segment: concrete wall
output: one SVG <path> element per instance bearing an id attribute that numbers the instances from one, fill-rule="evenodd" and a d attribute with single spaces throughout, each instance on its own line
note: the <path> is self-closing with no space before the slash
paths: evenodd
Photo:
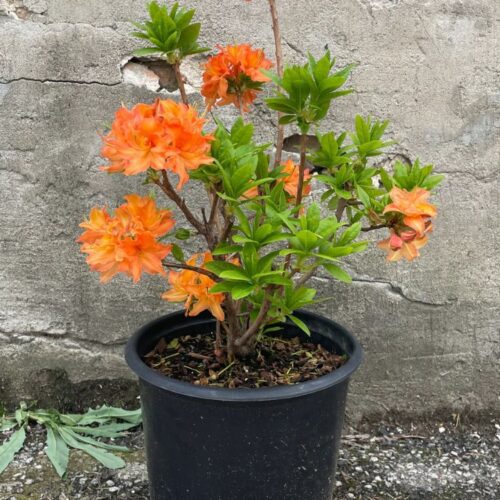
<path id="1" fill-rule="evenodd" d="M 351 287 L 320 278 L 315 281 L 325 295 L 333 295 L 333 300 L 320 308 L 356 332 L 366 349 L 366 360 L 352 387 L 351 409 L 358 414 L 396 408 L 421 412 L 443 406 L 483 408 L 499 406 L 500 305 L 498 245 L 500 122 L 498 19 L 494 0 L 280 0 L 285 59 L 301 63 L 307 50 L 319 56 L 326 43 L 342 63 L 359 62 L 351 80 L 358 93 L 337 101 L 326 125 L 338 130 L 350 126 L 355 113 L 371 114 L 391 120 L 391 135 L 400 142 L 393 151 L 434 163 L 447 177 L 437 199 L 440 211 L 430 243 L 417 263 L 387 264 L 381 251 L 373 247 L 362 257 L 349 261 L 356 280 Z M 99 134 L 121 102 L 130 105 L 157 97 L 155 92 L 124 82 L 119 65 L 137 44 L 129 35 L 129 22 L 145 15 L 144 0 L 0 0 L 0 401 L 11 403 L 22 398 L 68 403 L 88 387 L 110 386 L 131 376 L 122 359 L 123 344 L 140 324 L 172 308 L 158 298 L 164 286 L 160 278 L 149 278 L 135 286 L 125 279 L 116 279 L 104 287 L 89 271 L 75 243 L 79 223 L 93 204 L 118 204 L 122 195 L 140 188 L 138 180 L 99 173 Z M 250 42 L 274 54 L 266 1 L 193 0 L 184 2 L 199 9 L 204 44 Z M 253 115 L 262 139 L 270 137 L 272 117 L 259 105 Z M 186 66 L 190 81 L 196 80 L 200 58 Z M 191 190 L 188 195 L 195 201 L 201 194 Z"/>

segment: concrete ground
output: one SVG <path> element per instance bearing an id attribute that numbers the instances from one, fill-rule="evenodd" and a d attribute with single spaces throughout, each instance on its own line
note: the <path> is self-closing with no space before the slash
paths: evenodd
<path id="1" fill-rule="evenodd" d="M 343 439 L 336 478 L 336 499 L 440 499 L 475 500 L 500 498 L 500 419 L 490 415 L 480 421 L 463 424 L 457 416 L 441 420 L 397 423 L 397 421 L 359 424 L 356 429 L 348 427 Z M 74 499 L 97 500 L 114 499 L 147 500 L 148 486 L 143 447 L 142 432 L 131 433 L 125 440 L 133 451 L 125 456 L 127 467 L 116 472 L 105 469 L 80 452 L 72 452 L 68 477 L 62 482 L 54 472 L 43 452 L 45 434 L 39 429 L 33 427 L 27 446 L 0 478 L 0 500 L 70 500 Z"/>

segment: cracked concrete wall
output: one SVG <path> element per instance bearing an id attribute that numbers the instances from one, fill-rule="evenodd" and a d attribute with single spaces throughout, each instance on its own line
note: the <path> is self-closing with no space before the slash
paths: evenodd
<path id="1" fill-rule="evenodd" d="M 497 218 L 499 211 L 499 87 L 498 6 L 496 0 L 298 0 L 291 2 L 280 3 L 286 60 L 300 63 L 308 50 L 318 56 L 327 43 L 341 63 L 358 62 L 351 81 L 358 92 L 336 102 L 324 128 L 348 128 L 357 112 L 391 120 L 390 135 L 400 141 L 393 151 L 434 163 L 447 177 L 437 199 L 440 210 L 432 240 L 417 263 L 387 264 L 376 247 L 348 263 L 355 278 L 352 287 L 320 277 L 315 280 L 322 293 L 334 299 L 318 307 L 354 331 L 366 348 L 366 360 L 353 383 L 350 405 L 356 415 L 390 409 L 424 412 L 442 406 L 482 408 L 499 406 L 500 304 Z M 11 403 L 21 399 L 49 400 L 58 387 L 78 391 L 89 381 L 131 379 L 122 359 L 123 343 L 139 325 L 172 308 L 160 300 L 162 280 L 149 277 L 136 287 L 121 277 L 103 287 L 87 268 L 75 242 L 79 222 L 93 204 L 117 204 L 123 195 L 138 188 L 138 180 L 100 174 L 99 134 L 119 105 L 153 100 L 158 93 L 123 82 L 119 66 L 137 44 L 129 34 L 129 20 L 144 16 L 144 0 L 0 0 L 0 401 Z M 198 8 L 203 24 L 202 43 L 250 42 L 274 53 L 266 1 L 248 2 L 228 0 L 192 0 L 184 3 Z M 252 114 L 262 140 L 269 139 L 274 118 L 259 104 Z M 195 59 L 185 68 L 194 83 L 201 59 Z M 188 198 L 201 203 L 202 194 L 190 188 Z"/>

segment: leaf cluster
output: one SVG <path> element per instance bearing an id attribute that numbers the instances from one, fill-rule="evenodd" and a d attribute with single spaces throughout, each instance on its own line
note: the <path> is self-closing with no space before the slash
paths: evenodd
<path id="1" fill-rule="evenodd" d="M 272 72 L 266 71 L 265 74 L 269 76 L 278 87 L 276 95 L 265 100 L 269 108 L 284 113 L 280 120 L 281 124 L 297 123 L 302 133 L 307 133 L 312 123 L 316 124 L 326 116 L 332 100 L 341 96 L 351 93 L 353 89 L 338 90 L 345 84 L 354 65 L 350 65 L 336 72 L 332 72 L 335 62 L 328 50 L 324 56 L 317 60 L 309 53 L 307 62 L 304 66 L 296 65 L 286 67 L 281 78 Z"/>
<path id="2" fill-rule="evenodd" d="M 91 409 L 83 414 L 63 414 L 53 410 L 29 410 L 24 402 L 20 407 L 12 417 L 6 416 L 0 417 L 0 432 L 13 431 L 10 437 L 0 445 L 0 474 L 4 471 L 24 445 L 28 423 L 33 421 L 46 428 L 47 434 L 45 453 L 55 468 L 59 476 L 64 477 L 68 465 L 70 448 L 78 449 L 89 455 L 108 468 L 115 469 L 124 467 L 125 463 L 121 457 L 115 455 L 111 452 L 125 452 L 129 451 L 126 447 L 103 442 L 96 438 L 117 438 L 125 435 L 126 431 L 138 426 L 142 423 L 141 409 L 131 411 L 104 405 L 97 409 Z"/>
<path id="3" fill-rule="evenodd" d="M 258 173 L 268 172 L 268 160 L 264 152 L 268 145 L 257 145 L 252 141 L 254 129 L 252 123 L 245 124 L 242 119 L 238 118 L 229 131 L 219 120 L 214 134 L 215 138 L 211 145 L 211 155 L 214 159 L 214 163 L 210 165 L 205 165 L 189 173 L 191 178 L 200 180 L 219 191 L 218 195 L 223 199 L 234 203 L 239 203 L 239 199 L 243 196 L 245 192 L 273 179 L 267 175 L 257 180 Z"/>
<path id="4" fill-rule="evenodd" d="M 428 164 L 424 166 L 420 166 L 420 160 L 417 158 L 414 163 L 410 165 L 397 161 L 394 166 L 392 176 L 385 173 L 381 174 L 381 179 L 384 186 L 388 191 L 394 186 L 404 189 L 409 191 L 416 187 L 420 187 L 427 190 L 431 190 L 438 186 L 444 178 L 444 175 L 439 175 L 433 174 L 433 165 Z"/>
<path id="5" fill-rule="evenodd" d="M 176 1 L 170 10 L 165 6 L 160 6 L 155 0 L 148 4 L 150 20 L 143 23 L 133 23 L 137 30 L 132 35 L 148 42 L 153 46 L 136 50 L 134 54 L 138 56 L 146 56 L 160 53 L 165 56 L 170 64 L 175 64 L 187 56 L 208 51 L 208 48 L 202 47 L 197 43 L 201 27 L 200 23 L 191 23 L 195 13 L 195 9 L 187 10 L 181 7 Z"/>

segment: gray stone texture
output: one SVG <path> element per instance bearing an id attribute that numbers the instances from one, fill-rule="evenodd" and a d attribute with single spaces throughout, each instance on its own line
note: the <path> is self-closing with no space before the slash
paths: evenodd
<path id="1" fill-rule="evenodd" d="M 436 200 L 440 211 L 431 240 L 416 263 L 389 264 L 375 247 L 347 264 L 355 279 L 350 287 L 319 276 L 315 281 L 322 294 L 333 299 L 317 307 L 355 332 L 366 349 L 365 363 L 353 383 L 349 406 L 355 415 L 390 410 L 423 412 L 442 407 L 499 408 L 500 282 L 498 247 L 500 127 L 499 60 L 499 14 L 496 0 L 279 0 L 286 61 L 302 62 L 307 51 L 319 55 L 327 44 L 341 63 L 358 62 L 351 81 L 357 92 L 336 102 L 323 129 L 350 128 L 356 112 L 390 119 L 390 136 L 400 141 L 392 151 L 435 164 L 447 176 Z M 160 278 L 146 278 L 137 286 L 120 277 L 103 287 L 88 269 L 75 241 L 80 222 L 93 204 L 117 205 L 124 194 L 144 189 L 138 180 L 100 173 L 99 136 L 119 105 L 153 100 L 159 94 L 124 81 L 120 67 L 138 43 L 129 36 L 129 22 L 145 16 L 144 0 L 0 0 L 0 403 L 42 398 L 48 386 L 38 383 L 41 373 L 63 371 L 73 386 L 102 379 L 133 379 L 122 359 L 123 344 L 140 324 L 174 308 L 159 299 L 165 285 Z M 203 21 L 202 42 L 209 45 L 248 41 L 274 54 L 267 1 L 195 0 L 184 3 L 198 8 L 198 16 Z M 260 139 L 270 139 L 273 116 L 258 104 L 253 115 Z M 202 58 L 184 66 L 190 82 L 195 81 Z M 203 192 L 191 187 L 187 197 L 202 204 Z M 236 115 L 230 110 L 223 110 L 226 119 Z"/>

